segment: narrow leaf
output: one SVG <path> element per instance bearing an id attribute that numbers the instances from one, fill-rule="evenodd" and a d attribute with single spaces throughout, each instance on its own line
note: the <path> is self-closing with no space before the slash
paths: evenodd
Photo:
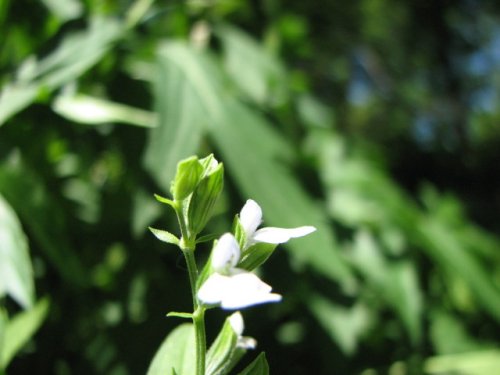
<path id="1" fill-rule="evenodd" d="M 38 302 L 32 309 L 19 313 L 7 323 L 4 339 L 4 343 L 0 361 L 1 366 L 6 367 L 18 351 L 26 344 L 43 322 L 47 314 L 49 307 L 49 300 L 45 298 Z"/>
<path id="2" fill-rule="evenodd" d="M 28 248 L 28 244 L 20 223 L 15 213 L 5 199 L 0 194 L 0 297 L 6 293 L 19 303 L 22 307 L 27 308 L 32 306 L 34 299 L 34 294 L 33 273 Z"/>
<path id="3" fill-rule="evenodd" d="M 150 227 L 149 226 L 149 230 L 155 235 L 155 237 L 161 241 L 172 244 L 177 245 L 179 245 L 179 239 L 173 234 L 167 231 L 157 229 Z"/>

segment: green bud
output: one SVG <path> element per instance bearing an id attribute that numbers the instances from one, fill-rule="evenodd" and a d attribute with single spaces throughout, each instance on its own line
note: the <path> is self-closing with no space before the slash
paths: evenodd
<path id="1" fill-rule="evenodd" d="M 202 176 L 204 169 L 195 155 L 191 157 L 183 160 L 178 163 L 176 175 L 171 187 L 171 192 L 175 201 L 183 200 L 189 196 L 194 191 Z"/>
<path id="2" fill-rule="evenodd" d="M 212 214 L 213 208 L 222 190 L 223 186 L 224 169 L 222 163 L 218 163 L 216 166 L 212 165 L 207 175 L 204 176 L 196 187 L 190 199 L 188 211 L 188 223 L 189 229 L 192 234 L 197 234 L 201 232 L 205 226 Z"/>

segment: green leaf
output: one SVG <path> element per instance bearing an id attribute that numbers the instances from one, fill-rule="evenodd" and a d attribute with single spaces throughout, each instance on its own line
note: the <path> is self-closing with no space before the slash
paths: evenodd
<path id="1" fill-rule="evenodd" d="M 281 63 L 270 51 L 266 50 L 262 44 L 255 40 L 249 35 L 238 29 L 229 25 L 224 25 L 216 29 L 216 33 L 222 40 L 224 52 L 224 65 L 231 79 L 243 93 L 256 102 L 262 105 L 271 103 L 276 104 L 281 103 L 285 100 L 287 92 L 287 76 Z"/>
<path id="2" fill-rule="evenodd" d="M 426 374 L 436 375 L 443 374 L 460 374 L 475 375 L 496 374 L 500 366 L 500 350 L 496 349 L 486 349 L 488 350 L 477 351 L 455 354 L 439 356 L 429 358 L 425 361 L 424 368 Z"/>
<path id="3" fill-rule="evenodd" d="M 264 352 L 263 352 L 259 354 L 259 355 L 256 359 L 241 372 L 237 375 L 268 375 L 269 373 L 269 367 Z"/>
<path id="4" fill-rule="evenodd" d="M 192 319 L 193 315 L 192 313 L 176 312 L 170 312 L 165 316 L 170 317 L 176 317 L 186 319 Z"/>
<path id="5" fill-rule="evenodd" d="M 228 373 L 230 365 L 234 365 L 231 360 L 235 351 L 238 338 L 238 334 L 235 332 L 230 323 L 230 317 L 227 317 L 221 330 L 207 352 L 206 361 L 206 375 L 223 375 Z"/>
<path id="6" fill-rule="evenodd" d="M 307 305 L 313 314 L 326 331 L 344 353 L 349 356 L 355 353 L 362 335 L 370 324 L 370 312 L 368 308 L 361 304 L 354 305 L 351 309 L 334 303 L 323 297 L 317 294 L 310 294 L 307 299 Z"/>
<path id="7" fill-rule="evenodd" d="M 3 197 L 0 194 L 0 298 L 6 293 L 10 296 L 24 308 L 30 308 L 34 301 L 34 292 L 33 273 L 29 253 L 27 240 L 23 231 L 20 223 L 14 211 Z"/>
<path id="8" fill-rule="evenodd" d="M 255 269 L 265 262 L 272 254 L 278 245 L 266 243 L 256 243 L 244 251 L 241 258 L 240 262 L 238 263 L 238 267 L 246 270 L 251 271 Z"/>
<path id="9" fill-rule="evenodd" d="M 179 239 L 173 234 L 167 231 L 157 229 L 150 227 L 149 228 L 149 229 L 155 236 L 159 240 L 170 244 L 179 245 Z"/>
<path id="10" fill-rule="evenodd" d="M 170 373 L 175 373 L 185 375 L 195 375 L 195 334 L 193 325 L 190 323 L 185 323 L 175 328 L 165 339 L 156 353 L 149 367 L 147 375 L 162 375 Z"/>
<path id="11" fill-rule="evenodd" d="M 170 183 L 173 179 L 178 161 L 196 153 L 201 141 L 203 127 L 206 121 L 203 109 L 199 106 L 196 88 L 185 85 L 184 69 L 190 69 L 192 64 L 184 64 L 184 58 L 185 52 L 182 44 L 173 42 L 161 48 L 157 58 L 157 73 L 154 77 L 153 84 L 155 104 L 155 110 L 158 115 L 158 126 L 150 131 L 143 161 L 144 165 L 159 185 L 167 192 L 170 187 Z M 200 78 L 200 86 L 209 72 L 196 72 Z M 179 60 L 180 65 L 172 63 L 171 59 Z"/>
<path id="12" fill-rule="evenodd" d="M 485 269 L 481 265 L 473 255 L 454 235 L 453 231 L 444 224 L 432 217 L 422 217 L 417 230 L 417 234 L 424 245 L 424 249 L 431 258 L 444 269 L 455 274 L 464 280 L 473 292 L 475 297 L 489 313 L 500 322 L 500 292 Z"/>
<path id="13" fill-rule="evenodd" d="M 405 261 L 396 261 L 390 262 L 386 260 L 380 247 L 369 231 L 361 230 L 356 233 L 354 244 L 350 252 L 352 261 L 355 266 L 365 278 L 368 284 L 396 312 L 405 326 L 410 336 L 411 340 L 415 343 L 419 341 L 421 334 L 422 299 L 416 272 L 412 263 Z"/>
<path id="14" fill-rule="evenodd" d="M 100 60 L 104 55 L 121 36 L 123 32 L 123 25 L 110 18 L 93 18 L 87 30 L 67 35 L 56 50 L 40 61 L 32 64 L 33 68 L 27 73 L 22 75 L 22 79 L 10 83 L 5 86 L 0 94 L 0 126 L 4 124 L 9 118 L 33 102 L 41 91 L 49 92 L 77 78 Z"/>
<path id="15" fill-rule="evenodd" d="M 52 108 L 58 114 L 68 119 L 79 123 L 93 125 L 111 123 L 120 123 L 142 127 L 151 128 L 155 128 L 157 120 L 155 114 L 147 111 L 121 104 L 81 94 L 73 96 L 66 95 L 58 96 L 53 103 Z"/>
<path id="16" fill-rule="evenodd" d="M 155 199 L 160 202 L 168 205 L 175 209 L 176 209 L 176 206 L 175 202 L 167 198 L 161 196 L 157 194 L 154 194 Z"/>
<path id="17" fill-rule="evenodd" d="M 49 301 L 47 298 L 43 298 L 31 309 L 25 311 L 18 314 L 8 322 L 5 332 L 3 349 L 2 350 L 0 360 L 0 367 L 7 367 L 7 366 L 17 352 L 25 345 L 38 329 L 44 320 L 48 312 L 49 306 Z"/>
<path id="18" fill-rule="evenodd" d="M 36 173 L 21 162 L 17 163 L 5 163 L 0 166 L 0 190 L 9 201 L 30 231 L 33 241 L 38 244 L 49 260 L 55 267 L 66 281 L 74 285 L 83 286 L 87 281 L 87 275 L 75 250 L 68 237 L 67 224 L 65 220 L 66 215 L 61 204 L 51 193 Z"/>
<path id="19" fill-rule="evenodd" d="M 219 236 L 215 234 L 206 234 L 208 235 L 204 235 L 196 239 L 196 242 L 197 244 L 211 241 L 215 240 Z"/>
<path id="20" fill-rule="evenodd" d="M 78 0 L 42 0 L 43 3 L 50 11 L 53 14 L 62 22 L 70 20 L 75 19 L 81 16 L 83 9 L 82 3 Z"/>

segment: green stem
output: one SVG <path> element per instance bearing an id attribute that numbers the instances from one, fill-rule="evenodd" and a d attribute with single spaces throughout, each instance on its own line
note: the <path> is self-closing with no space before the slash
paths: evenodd
<path id="1" fill-rule="evenodd" d="M 205 312 L 205 308 L 200 304 L 193 314 L 193 321 L 195 329 L 196 351 L 196 375 L 205 375 L 206 340 L 205 325 L 204 316 Z"/>
<path id="2" fill-rule="evenodd" d="M 192 296 L 193 308 L 193 317 L 192 317 L 195 330 L 196 352 L 196 375 L 205 375 L 206 340 L 205 323 L 204 318 L 205 310 L 204 306 L 198 303 L 197 294 L 197 287 L 198 271 L 194 254 L 196 244 L 195 240 L 190 238 L 182 212 L 183 210 L 181 202 L 176 208 L 179 223 L 182 236 L 180 246 L 185 258 L 188 270 L 189 277 Z"/>

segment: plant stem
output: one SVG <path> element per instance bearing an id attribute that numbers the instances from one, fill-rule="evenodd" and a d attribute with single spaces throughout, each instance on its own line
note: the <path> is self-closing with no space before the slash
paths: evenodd
<path id="1" fill-rule="evenodd" d="M 200 304 L 193 314 L 193 321 L 195 329 L 196 353 L 196 375 L 205 375 L 206 340 L 205 325 L 204 316 L 205 312 L 205 308 Z"/>
<path id="2" fill-rule="evenodd" d="M 195 330 L 196 352 L 196 375 L 205 375 L 206 340 L 205 324 L 204 319 L 205 310 L 204 306 L 198 303 L 197 294 L 197 288 L 196 284 L 198 277 L 198 271 L 194 254 L 196 244 L 195 239 L 191 239 L 184 220 L 182 202 L 176 208 L 176 210 L 182 237 L 181 236 L 180 246 L 185 258 L 188 270 L 190 284 L 192 296 L 193 308 L 193 317 L 192 317 Z"/>

